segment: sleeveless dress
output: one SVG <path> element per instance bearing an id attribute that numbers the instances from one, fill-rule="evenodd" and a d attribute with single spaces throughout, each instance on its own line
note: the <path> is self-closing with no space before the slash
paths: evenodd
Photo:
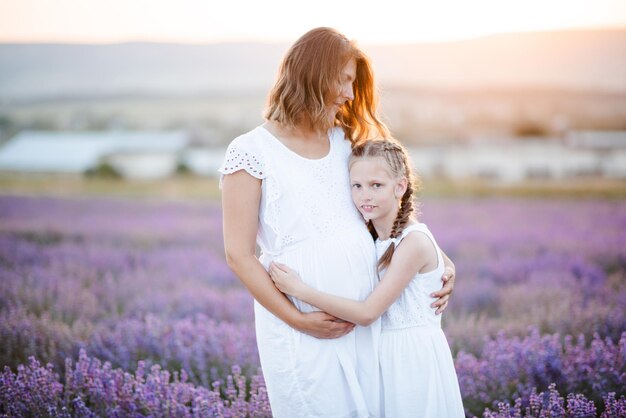
<path id="1" fill-rule="evenodd" d="M 390 418 L 414 417 L 461 418 L 465 416 L 457 378 L 450 349 L 441 327 L 441 315 L 435 315 L 436 309 L 429 306 L 436 300 L 428 295 L 441 288 L 441 280 L 444 270 L 444 263 L 441 252 L 433 236 L 425 224 L 418 223 L 407 226 L 398 238 L 375 242 L 377 254 L 380 258 L 393 241 L 397 245 L 410 233 L 424 233 L 430 238 L 437 252 L 438 264 L 436 269 L 423 274 L 417 273 L 399 297 L 382 316 L 382 330 L 379 356 L 382 380 L 384 416 Z M 379 275 L 384 277 L 384 270 Z"/>
<path id="2" fill-rule="evenodd" d="M 322 159 L 307 159 L 290 150 L 263 127 L 259 127 L 231 141 L 225 159 L 219 170 L 222 176 L 242 169 L 251 175 L 262 180 L 257 243 L 260 248 L 260 260 L 267 270 L 271 260 L 283 263 L 298 272 L 302 280 L 319 290 L 353 299 L 363 300 L 370 294 L 378 280 L 376 272 L 376 253 L 373 241 L 351 199 L 348 167 L 351 145 L 340 128 L 329 130 L 330 152 Z M 380 320 L 368 327 L 357 327 L 347 335 L 336 339 L 316 339 L 292 328 L 254 301 L 256 337 L 262 369 L 274 417 L 361 417 L 380 416 L 380 377 L 378 365 L 378 348 L 380 333 Z M 296 307 L 305 313 L 318 309 L 291 297 Z"/>

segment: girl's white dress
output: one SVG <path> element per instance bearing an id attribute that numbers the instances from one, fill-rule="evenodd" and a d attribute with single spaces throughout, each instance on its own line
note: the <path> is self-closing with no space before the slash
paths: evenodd
<path id="1" fill-rule="evenodd" d="M 398 244 L 410 233 L 424 233 L 430 238 L 437 252 L 438 258 L 438 265 L 436 269 L 424 274 L 416 274 L 405 290 L 382 316 L 382 330 L 379 356 L 382 380 L 384 416 L 389 418 L 416 417 L 455 417 L 464 418 L 464 412 L 458 382 L 450 349 L 441 327 L 441 315 L 435 315 L 436 309 L 429 307 L 436 299 L 428 296 L 441 288 L 441 280 L 444 270 L 444 264 L 441 252 L 433 236 L 425 224 L 418 223 L 407 226 L 398 238 L 376 241 L 377 256 L 381 257 L 392 242 Z M 379 276 L 384 278 L 384 270 Z"/>
<path id="2" fill-rule="evenodd" d="M 353 299 L 364 300 L 377 284 L 375 247 L 362 219 L 352 204 L 347 163 L 352 148 L 339 127 L 329 131 L 330 152 L 322 159 L 305 158 L 290 150 L 264 128 L 260 126 L 232 141 L 219 171 L 224 175 L 243 169 L 253 176 L 262 180 L 262 186 L 257 243 L 260 248 L 260 261 L 267 268 L 272 260 L 286 264 L 298 272 L 303 281 L 322 291 Z M 255 326 L 261 364 L 274 417 L 357 417 L 380 416 L 380 377 L 378 365 L 378 348 L 380 333 L 380 320 L 368 327 L 357 327 L 346 336 L 336 339 L 318 339 L 294 330 L 255 301 Z M 309 312 L 317 309 L 296 299 L 291 299 L 301 311 Z"/>

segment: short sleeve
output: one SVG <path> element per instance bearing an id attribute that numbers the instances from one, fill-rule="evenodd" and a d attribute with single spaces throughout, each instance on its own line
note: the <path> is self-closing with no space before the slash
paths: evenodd
<path id="1" fill-rule="evenodd" d="M 221 186 L 223 175 L 234 173 L 240 170 L 244 170 L 255 178 L 262 179 L 266 177 L 266 172 L 264 156 L 254 137 L 249 134 L 245 134 L 235 139 L 229 144 L 222 164 L 218 170 L 220 174 L 220 188 Z"/>

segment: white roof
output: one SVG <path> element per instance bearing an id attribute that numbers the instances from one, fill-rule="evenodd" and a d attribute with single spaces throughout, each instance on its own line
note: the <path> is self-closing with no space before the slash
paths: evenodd
<path id="1" fill-rule="evenodd" d="M 620 130 L 610 131 L 596 131 L 589 130 L 585 131 L 575 131 L 569 134 L 567 139 L 569 144 L 573 146 L 604 149 L 611 149 L 626 148 L 626 130 L 618 131 Z"/>
<path id="2" fill-rule="evenodd" d="M 32 131 L 23 131 L 3 146 L 0 150 L 0 170 L 55 172 L 81 172 L 97 166 L 101 158 L 114 153 L 159 152 L 179 152 L 187 145 L 188 139 L 185 133 L 181 131 L 138 131 L 66 132 Z"/>

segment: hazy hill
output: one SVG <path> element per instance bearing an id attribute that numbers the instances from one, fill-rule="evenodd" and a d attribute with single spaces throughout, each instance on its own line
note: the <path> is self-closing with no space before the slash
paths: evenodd
<path id="1" fill-rule="evenodd" d="M 455 87 L 468 88 L 490 87 L 503 88 L 532 87 L 558 89 L 626 91 L 626 30 L 606 31 L 574 31 L 503 34 L 459 42 L 419 44 L 370 49 L 370 53 L 376 60 L 381 80 L 420 86 Z"/>
<path id="2" fill-rule="evenodd" d="M 86 96 L 93 97 L 117 95 L 191 95 L 253 93 L 265 93 L 272 83 L 281 57 L 287 48 L 287 44 L 238 43 L 201 45 L 142 43 L 104 45 L 48 44 L 0 44 L 0 100 L 10 100 Z M 626 91 L 626 29 L 620 30 L 550 32 L 506 34 L 455 42 L 378 46 L 362 45 L 373 59 L 378 78 L 383 86 L 408 86 L 422 88 L 518 88 L 523 87 L 558 89 Z"/>
<path id="3" fill-rule="evenodd" d="M 231 44 L 197 45 L 145 43 L 128 43 L 105 45 L 53 44 L 0 44 L 0 98 L 25 98 L 59 96 L 68 97 L 79 95 L 95 96 L 125 94 L 201 94 L 218 91 L 230 92 L 240 90 L 265 88 L 273 79 L 279 60 L 285 49 L 285 45 L 259 44 Z"/>

